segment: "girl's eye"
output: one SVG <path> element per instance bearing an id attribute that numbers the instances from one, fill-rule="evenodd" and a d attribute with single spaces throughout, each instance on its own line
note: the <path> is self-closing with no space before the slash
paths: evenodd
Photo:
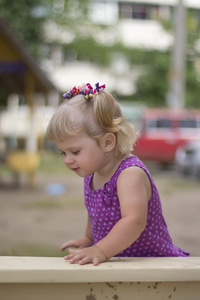
<path id="1" fill-rule="evenodd" d="M 80 151 L 81 150 L 76 150 L 78 151 L 72 151 L 73 156 L 74 155 L 78 155 Z"/>
<path id="2" fill-rule="evenodd" d="M 64 155 L 65 157 L 66 153 L 61 151 L 60 151 L 60 155 Z"/>

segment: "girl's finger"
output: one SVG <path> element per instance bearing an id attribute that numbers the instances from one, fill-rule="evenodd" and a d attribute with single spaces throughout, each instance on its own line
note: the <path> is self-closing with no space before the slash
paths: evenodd
<path id="1" fill-rule="evenodd" d="M 88 256 L 85 257 L 80 260 L 79 259 L 79 264 L 82 265 L 92 262 L 92 259 Z"/>
<path id="2" fill-rule="evenodd" d="M 66 248 L 73 247 L 77 248 L 80 247 L 79 243 L 75 240 L 71 240 L 67 242 L 62 245 L 61 248 L 62 251 L 66 249 Z"/>
<path id="3" fill-rule="evenodd" d="M 73 264 L 82 260 L 83 258 L 84 257 L 80 255 L 76 255 L 72 257 L 69 261 L 72 265 Z"/>
<path id="4" fill-rule="evenodd" d="M 79 254 L 80 252 L 80 250 L 78 249 L 69 249 L 69 253 L 72 254 Z"/>
<path id="5" fill-rule="evenodd" d="M 96 266 L 98 266 L 100 262 L 98 257 L 94 257 L 93 261 L 93 265 Z"/>
<path id="6" fill-rule="evenodd" d="M 73 258 L 74 255 L 68 255 L 64 257 L 64 260 L 71 260 L 69 259 Z"/>
<path id="7" fill-rule="evenodd" d="M 61 248 L 62 252 L 63 251 L 67 248 L 69 247 L 66 245 L 62 245 Z"/>
<path id="8" fill-rule="evenodd" d="M 61 249 L 62 251 L 66 249 L 67 248 L 72 246 L 72 243 L 68 242 L 64 244 L 61 246 Z"/>

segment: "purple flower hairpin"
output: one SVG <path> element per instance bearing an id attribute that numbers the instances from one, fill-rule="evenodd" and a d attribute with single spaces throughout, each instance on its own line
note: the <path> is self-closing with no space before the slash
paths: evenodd
<path id="1" fill-rule="evenodd" d="M 96 87 L 94 90 L 90 83 L 86 83 L 88 84 L 84 84 L 81 86 L 77 86 L 79 87 L 74 86 L 73 89 L 63 94 L 63 97 L 67 99 L 70 99 L 75 96 L 79 94 L 81 94 L 85 96 L 85 100 L 86 99 L 92 98 L 93 94 L 95 94 L 105 89 L 105 84 L 100 86 L 99 87 L 99 83 L 96 83 L 95 86 Z"/>

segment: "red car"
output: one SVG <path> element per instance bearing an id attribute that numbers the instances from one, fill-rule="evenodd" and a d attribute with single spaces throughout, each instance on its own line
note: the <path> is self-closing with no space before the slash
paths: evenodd
<path id="1" fill-rule="evenodd" d="M 140 121 L 140 129 L 141 133 L 138 139 L 134 148 L 134 154 L 138 156 L 142 160 L 150 160 L 157 161 L 163 164 L 169 164 L 174 162 L 177 149 L 192 140 L 200 140 L 200 110 L 189 110 L 183 109 L 179 110 L 173 109 L 146 109 L 146 111 L 144 112 Z"/>

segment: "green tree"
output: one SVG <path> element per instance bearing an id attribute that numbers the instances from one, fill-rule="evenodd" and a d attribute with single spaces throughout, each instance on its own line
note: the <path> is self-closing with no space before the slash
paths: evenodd
<path id="1" fill-rule="evenodd" d="M 37 48 L 38 44 L 42 42 L 42 33 L 41 28 L 43 23 L 45 19 L 43 15 L 36 14 L 36 9 L 44 0 L 22 0 L 18 1 L 12 0 L 0 0 L 0 15 L 6 19 L 9 24 L 18 34 L 35 54 L 37 54 Z"/>
<path id="2" fill-rule="evenodd" d="M 194 9 L 187 9 L 186 27 L 186 45 L 185 52 L 186 50 L 185 79 L 185 107 L 198 108 L 200 107 L 199 95 L 200 95 L 200 76 L 199 55 L 200 57 L 198 42 L 199 44 L 200 32 L 200 12 Z M 168 31 L 172 33 L 173 27 L 173 23 L 168 21 L 169 22 L 162 22 L 163 27 Z"/>
<path id="3" fill-rule="evenodd" d="M 135 95 L 132 96 L 135 101 L 140 101 L 144 102 L 149 106 L 166 106 L 166 97 L 168 89 L 168 85 L 169 59 L 169 52 L 162 53 L 164 52 L 155 51 L 154 53 L 147 53 L 148 61 L 145 65 L 143 73 L 139 77 L 136 83 L 137 91 Z"/>
<path id="4" fill-rule="evenodd" d="M 65 25 L 66 27 L 71 28 L 75 31 L 83 20 L 84 20 L 88 9 L 87 0 L 43 0 L 18 0 L 20 1 L 12 0 L 0 0 L 0 15 L 5 18 L 11 27 L 15 30 L 30 49 L 36 56 L 40 56 L 40 47 L 43 43 L 43 30 L 44 24 L 47 20 L 51 20 L 59 24 Z"/>

